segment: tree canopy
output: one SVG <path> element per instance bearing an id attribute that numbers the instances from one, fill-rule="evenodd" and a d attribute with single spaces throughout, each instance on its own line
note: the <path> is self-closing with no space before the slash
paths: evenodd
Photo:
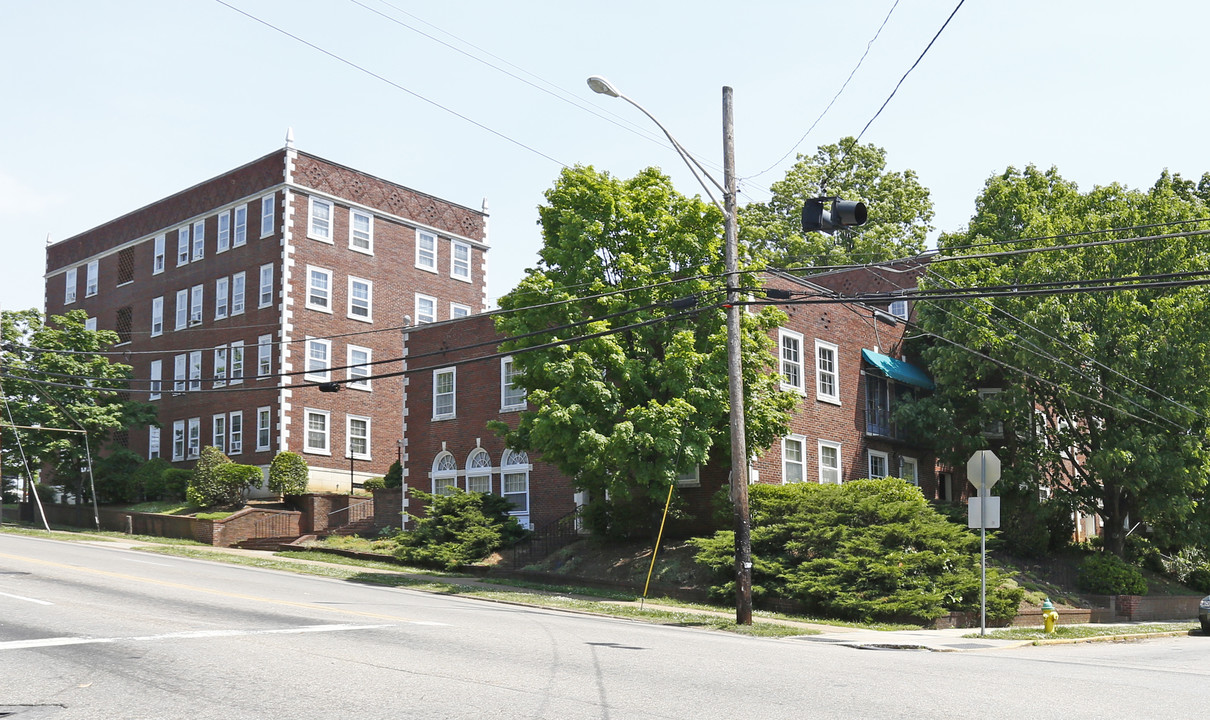
<path id="1" fill-rule="evenodd" d="M 1165 172 L 1150 190 L 1132 190 L 1117 184 L 1095 187 L 1084 194 L 1056 171 L 1028 167 L 1023 171 L 1012 168 L 988 180 L 968 229 L 940 238 L 941 255 L 971 259 L 932 263 L 921 284 L 925 288 L 1008 286 L 1012 294 L 991 298 L 917 303 L 925 360 L 937 384 L 937 393 L 903 409 L 902 421 L 929 428 L 941 457 L 960 467 L 974 450 L 992 446 L 1003 458 L 1005 492 L 1052 487 L 1057 501 L 1103 517 L 1106 547 L 1122 555 L 1127 532 L 1136 526 L 1150 529 L 1162 547 L 1210 540 L 1206 495 L 1208 471 L 1207 430 L 1210 407 L 1210 299 L 1205 288 L 1169 274 L 1206 270 L 1210 256 L 1204 237 L 1178 235 L 1202 225 L 1149 226 L 1208 217 L 1209 177 L 1198 186 Z M 1106 278 L 1129 278 L 1128 284 L 1146 276 L 1168 277 L 1175 286 L 1074 293 L 1055 292 Z M 1158 234 L 1164 237 L 1137 242 L 1091 244 Z M 1057 283 L 1040 294 L 1028 294 L 1035 283 Z M 990 252 L 1042 250 L 988 257 Z"/>
<path id="2" fill-rule="evenodd" d="M 801 156 L 784 178 L 771 184 L 772 198 L 766 203 L 750 203 L 740 213 L 740 239 L 752 252 L 769 263 L 781 267 L 822 266 L 873 262 L 915 255 L 923 251 L 933 215 L 932 200 L 911 169 L 897 172 L 887 170 L 886 151 L 872 144 L 859 145 L 854 138 L 848 136 L 836 144 L 821 146 L 813 156 Z M 831 235 L 802 232 L 801 211 L 805 200 L 825 195 L 866 202 L 870 206 L 869 219 L 865 225 Z"/>
<path id="3" fill-rule="evenodd" d="M 497 317 L 497 330 L 511 338 L 504 347 L 518 352 L 512 362 L 533 409 L 522 414 L 517 428 L 494 425 L 511 448 L 536 452 L 570 477 L 578 489 L 590 491 L 590 502 L 646 497 L 662 499 L 678 474 L 704 463 L 728 458 L 728 410 L 721 212 L 714 205 L 678 194 L 667 177 L 650 168 L 625 181 L 585 166 L 564 170 L 539 209 L 544 241 L 539 263 L 499 304 L 506 312 Z M 773 354 L 767 333 L 785 317 L 778 309 L 767 308 L 758 313 L 742 313 L 748 448 L 765 448 L 786 431 L 792 395 L 780 392 L 776 375 L 767 372 Z M 521 352 L 525 348 L 591 335 L 567 344 Z M 756 281 L 746 273 L 742 282 L 752 288 Z"/>

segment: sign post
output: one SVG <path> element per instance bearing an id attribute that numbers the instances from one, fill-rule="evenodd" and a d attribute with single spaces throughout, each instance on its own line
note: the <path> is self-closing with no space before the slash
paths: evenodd
<path id="1" fill-rule="evenodd" d="M 999 459 L 991 450 L 981 450 L 972 455 L 967 465 L 967 476 L 971 483 L 979 489 L 978 503 L 979 507 L 979 522 L 981 545 L 981 614 L 980 637 L 985 636 L 986 632 L 986 530 L 989 526 L 988 511 L 993 509 L 988 492 L 1001 477 L 1001 464 Z M 999 506 L 997 501 L 994 506 L 994 528 L 999 526 Z M 973 513 L 968 513 L 968 526 L 973 520 Z"/>

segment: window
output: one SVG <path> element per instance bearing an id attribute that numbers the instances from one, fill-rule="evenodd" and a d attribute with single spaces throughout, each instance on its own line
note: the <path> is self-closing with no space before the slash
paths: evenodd
<path id="1" fill-rule="evenodd" d="M 153 274 L 158 274 L 163 272 L 165 268 L 165 243 L 166 239 L 164 235 L 158 235 L 153 242 Z"/>
<path id="2" fill-rule="evenodd" d="M 889 313 L 898 318 L 906 320 L 908 317 L 908 301 L 904 300 L 897 300 L 890 303 L 889 308 Z"/>
<path id="3" fill-rule="evenodd" d="M 526 408 L 526 389 L 518 384 L 516 378 L 517 374 L 512 357 L 501 358 L 501 411 L 508 411 Z"/>
<path id="4" fill-rule="evenodd" d="M 491 464 L 490 455 L 481 448 L 476 448 L 468 458 L 466 468 L 466 492 L 471 493 L 491 493 Z"/>
<path id="5" fill-rule="evenodd" d="M 443 451 L 435 458 L 431 474 L 433 487 L 433 495 L 451 495 L 457 486 L 457 469 L 456 462 L 451 453 Z"/>
<path id="6" fill-rule="evenodd" d="M 234 229 L 232 247 L 240 247 L 246 244 L 247 230 L 247 208 L 245 204 L 234 208 Z"/>
<path id="7" fill-rule="evenodd" d="M 228 350 L 226 346 L 220 346 L 214 350 L 213 387 L 218 388 L 226 385 Z"/>
<path id="8" fill-rule="evenodd" d="M 889 475 L 889 462 L 887 453 L 873 450 L 868 450 L 868 478 L 882 478 Z"/>
<path id="9" fill-rule="evenodd" d="M 173 436 L 172 461 L 178 461 L 183 460 L 185 456 L 185 421 L 178 420 L 173 422 Z"/>
<path id="10" fill-rule="evenodd" d="M 175 330 L 179 330 L 183 329 L 187 326 L 188 314 L 188 290 L 179 290 L 176 295 L 175 318 Z"/>
<path id="11" fill-rule="evenodd" d="M 418 294 L 416 296 L 416 324 L 431 323 L 436 321 L 436 299 L 429 296 Z"/>
<path id="12" fill-rule="evenodd" d="M 819 482 L 825 484 L 840 484 L 843 478 L 841 462 L 841 447 L 840 443 L 824 440 L 818 440 L 819 464 Z"/>
<path id="13" fill-rule="evenodd" d="M 837 346 L 834 344 L 816 340 L 817 376 L 817 400 L 840 404 L 837 369 Z"/>
<path id="14" fill-rule="evenodd" d="M 803 336 L 799 333 L 779 328 L 780 368 L 782 378 L 781 385 L 783 390 L 794 390 L 805 393 L 802 351 Z"/>
<path id="15" fill-rule="evenodd" d="M 306 432 L 305 437 L 304 452 L 320 454 L 330 454 L 329 445 L 329 411 L 305 409 Z"/>
<path id="16" fill-rule="evenodd" d="M 258 337 L 257 356 L 257 377 L 264 377 L 270 375 L 272 371 L 272 361 L 271 357 L 272 347 L 272 335 L 263 335 Z"/>
<path id="17" fill-rule="evenodd" d="M 203 317 L 203 306 L 204 286 L 199 284 L 192 287 L 190 293 L 190 314 L 189 321 L 191 326 L 201 324 Z"/>
<path id="18" fill-rule="evenodd" d="M 905 457 L 900 456 L 900 468 L 899 477 L 912 485 L 919 485 L 918 468 L 917 458 Z"/>
<path id="19" fill-rule="evenodd" d="M 373 254 L 373 215 L 356 209 L 350 211 L 350 230 L 349 247 L 353 250 Z"/>
<path id="20" fill-rule="evenodd" d="M 433 371 L 433 419 L 444 419 L 454 417 L 456 412 L 455 398 L 456 374 L 455 368 L 448 368 Z"/>
<path id="21" fill-rule="evenodd" d="M 115 312 L 115 322 L 114 329 L 118 336 L 118 341 L 117 345 L 122 345 L 130 343 L 133 330 L 133 307 L 128 305 L 118 308 Z"/>
<path id="22" fill-rule="evenodd" d="M 134 247 L 127 247 L 120 250 L 117 255 L 117 264 L 116 285 L 120 286 L 134 282 Z"/>
<path id="23" fill-rule="evenodd" d="M 221 212 L 217 217 L 217 227 L 216 254 L 228 250 L 230 246 L 230 222 L 231 218 L 230 211 Z"/>
<path id="24" fill-rule="evenodd" d="M 164 298 L 161 296 L 153 299 L 152 303 L 150 335 L 153 337 L 160 336 L 163 331 Z"/>
<path id="25" fill-rule="evenodd" d="M 242 383 L 243 377 L 244 353 L 244 345 L 243 341 L 233 341 L 230 345 L 230 363 L 229 367 L 230 381 L 232 385 Z"/>
<path id="26" fill-rule="evenodd" d="M 231 311 L 231 315 L 238 315 L 243 314 L 245 307 L 245 272 L 242 271 L 232 276 Z"/>
<path id="27" fill-rule="evenodd" d="M 177 267 L 182 266 L 189 263 L 189 251 L 190 247 L 189 238 L 189 227 L 185 226 L 178 229 L 178 244 Z"/>
<path id="28" fill-rule="evenodd" d="M 272 235 L 274 231 L 275 217 L 275 199 L 272 194 L 261 199 L 261 237 L 263 238 Z"/>
<path id="29" fill-rule="evenodd" d="M 308 266 L 308 286 L 306 308 L 332 313 L 331 303 L 332 271 L 316 267 Z"/>
<path id="30" fill-rule="evenodd" d="M 65 289 L 64 304 L 70 304 L 76 302 L 78 280 L 76 268 L 69 268 L 65 274 Z"/>
<path id="31" fill-rule="evenodd" d="M 194 261 L 201 260 L 204 256 L 204 238 L 205 234 L 204 227 L 204 221 L 198 221 L 193 224 L 193 251 L 192 256 Z"/>
<path id="32" fill-rule="evenodd" d="M 370 417 L 347 415 L 346 434 L 347 444 L 345 456 L 369 461 L 371 455 L 370 448 L 370 431 L 371 421 Z"/>
<path id="33" fill-rule="evenodd" d="M 505 450 L 501 463 L 502 496 L 512 504 L 512 514 L 529 514 L 529 489 L 528 484 L 530 467 L 527 454 L 523 451 Z"/>
<path id="34" fill-rule="evenodd" d="M 416 242 L 416 267 L 425 270 L 432 272 L 437 272 L 437 239 L 436 235 L 422 230 L 417 229 Z"/>
<path id="35" fill-rule="evenodd" d="M 273 289 L 274 268 L 273 264 L 265 264 L 260 267 L 259 282 L 259 290 L 258 307 L 263 308 L 272 305 Z"/>
<path id="36" fill-rule="evenodd" d="M 95 296 L 98 291 L 98 280 L 99 260 L 93 260 L 86 264 L 86 288 L 85 297 Z"/>
<path id="37" fill-rule="evenodd" d="M 188 420 L 187 451 L 187 458 L 197 458 L 200 453 L 200 418 L 192 418 Z"/>
<path id="38" fill-rule="evenodd" d="M 798 435 L 792 435 L 783 438 L 782 445 L 782 479 L 783 483 L 797 483 L 806 480 L 806 467 L 805 438 Z"/>
<path id="39" fill-rule="evenodd" d="M 700 474 L 700 466 L 696 465 L 691 469 L 678 473 L 675 481 L 677 487 L 701 487 Z"/>
<path id="40" fill-rule="evenodd" d="M 228 314 L 229 279 L 225 277 L 216 280 L 215 318 L 217 320 L 226 318 Z"/>
<path id="41" fill-rule="evenodd" d="M 307 356 L 304 379 L 313 381 L 326 382 L 330 381 L 330 340 L 308 339 L 306 343 Z"/>
<path id="42" fill-rule="evenodd" d="M 186 378 L 187 355 L 179 354 L 174 357 L 174 380 L 173 391 L 177 393 L 185 392 L 186 388 L 185 382 Z"/>
<path id="43" fill-rule="evenodd" d="M 309 214 L 308 237 L 325 242 L 332 242 L 332 222 L 333 204 L 329 201 L 311 196 L 309 200 Z"/>
<path id="44" fill-rule="evenodd" d="M 242 411 L 235 411 L 230 413 L 228 424 L 228 442 L 227 455 L 237 455 L 242 453 Z"/>
<path id="45" fill-rule="evenodd" d="M 271 439 L 271 407 L 261 407 L 257 409 L 257 432 L 256 447 L 257 451 L 266 451 L 270 449 Z"/>
<path id="46" fill-rule="evenodd" d="M 348 305 L 347 314 L 349 318 L 372 323 L 372 282 L 367 280 L 350 276 L 348 280 Z"/>
<path id="47" fill-rule="evenodd" d="M 227 417 L 224 413 L 212 416 L 212 445 L 220 451 L 226 454 L 226 425 Z"/>
<path id="48" fill-rule="evenodd" d="M 345 386 L 351 389 L 371 390 L 369 377 L 371 373 L 370 366 L 372 351 L 368 348 L 349 345 L 347 349 L 347 377 L 349 381 Z"/>
<path id="49" fill-rule="evenodd" d="M 189 353 L 189 391 L 199 391 L 201 387 L 202 368 L 201 351 L 193 351 Z"/>
<path id="50" fill-rule="evenodd" d="M 995 402 L 1001 388 L 979 388 L 978 393 L 979 404 L 985 416 L 992 416 L 996 414 L 1000 403 Z M 987 437 L 1000 438 L 1004 437 L 1004 424 L 1002 420 L 988 420 L 982 430 L 982 434 Z"/>
<path id="51" fill-rule="evenodd" d="M 460 242 L 452 241 L 451 246 L 451 277 L 468 282 L 471 282 L 471 250 L 470 245 Z"/>
<path id="52" fill-rule="evenodd" d="M 161 398 L 162 360 L 157 359 L 151 361 L 149 371 L 149 400 L 155 400 Z"/>
<path id="53" fill-rule="evenodd" d="M 160 446 L 161 431 L 159 427 L 153 425 L 149 427 L 148 455 L 148 459 L 152 459 L 159 458 L 161 453 Z"/>
<path id="54" fill-rule="evenodd" d="M 471 313 L 471 308 L 468 306 L 451 302 L 450 307 L 450 317 L 455 318 L 468 317 Z"/>
<path id="55" fill-rule="evenodd" d="M 90 317 L 85 320 L 84 329 L 88 331 L 97 331 L 97 317 Z"/>

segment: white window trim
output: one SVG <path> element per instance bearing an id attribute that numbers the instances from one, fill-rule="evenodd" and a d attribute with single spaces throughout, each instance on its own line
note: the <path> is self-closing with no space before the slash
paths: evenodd
<path id="1" fill-rule="evenodd" d="M 450 277 L 456 280 L 468 283 L 472 282 L 472 261 L 473 255 L 471 246 L 467 243 L 455 240 L 451 240 L 450 257 Z M 458 265 L 456 259 L 458 248 L 466 248 L 466 272 L 465 276 L 458 274 L 457 269 Z"/>
<path id="2" fill-rule="evenodd" d="M 807 464 L 807 441 L 805 436 L 797 434 L 791 434 L 782 438 L 781 446 L 782 454 L 781 479 L 783 484 L 795 483 L 808 481 Z M 790 441 L 798 444 L 800 457 L 795 462 L 789 459 L 787 453 L 787 445 Z M 792 481 L 788 479 L 787 467 L 792 464 L 797 465 L 800 472 L 800 479 Z"/>
<path id="3" fill-rule="evenodd" d="M 232 224 L 232 247 L 236 248 L 244 246 L 247 240 L 247 218 L 248 216 L 246 204 L 242 204 L 234 208 Z"/>
<path id="4" fill-rule="evenodd" d="M 202 324 L 204 317 L 204 285 L 199 284 L 193 286 L 190 290 L 189 323 L 190 327 Z"/>
<path id="5" fill-rule="evenodd" d="M 981 432 L 983 436 L 991 438 L 1004 438 L 1004 424 L 1002 420 L 993 420 L 982 428 Z M 978 389 L 978 399 L 981 407 L 986 400 L 997 397 L 1003 388 L 995 387 L 982 387 Z"/>
<path id="6" fill-rule="evenodd" d="M 373 282 L 369 280 L 353 276 L 348 276 L 347 299 L 347 318 L 368 323 L 373 323 Z M 354 314 L 354 283 L 361 283 L 365 284 L 367 288 L 366 309 L 367 313 L 364 317 Z"/>
<path id="7" fill-rule="evenodd" d="M 192 351 L 188 353 L 188 391 L 200 391 L 202 382 L 202 352 L 200 351 Z"/>
<path id="8" fill-rule="evenodd" d="M 276 202 L 275 193 L 261 198 L 261 227 L 260 238 L 270 237 L 273 233 L 276 222 Z"/>
<path id="9" fill-rule="evenodd" d="M 188 357 L 186 353 L 174 355 L 173 393 L 182 393 L 186 391 L 187 387 L 187 377 Z"/>
<path id="10" fill-rule="evenodd" d="M 154 425 L 148 427 L 149 434 L 148 437 L 148 460 L 152 459 L 162 457 L 161 436 L 161 428 Z"/>
<path id="11" fill-rule="evenodd" d="M 369 378 L 358 380 L 354 374 L 354 369 L 360 367 L 364 367 L 367 376 L 372 374 L 372 350 L 371 348 L 352 345 L 348 345 L 346 355 L 346 379 L 347 377 L 346 387 L 350 389 L 362 391 L 372 391 L 372 382 Z M 365 361 L 363 365 L 354 365 L 355 361 L 353 355 L 357 350 L 365 353 Z"/>
<path id="12" fill-rule="evenodd" d="M 826 478 L 826 474 L 833 468 L 827 468 L 824 464 L 824 448 L 835 449 L 837 465 L 835 469 L 836 473 L 836 484 L 842 484 L 844 480 L 843 467 L 842 445 L 838 442 L 820 439 L 817 443 L 818 467 L 818 475 L 820 484 L 831 484 Z"/>
<path id="13" fill-rule="evenodd" d="M 372 429 L 372 418 L 368 416 L 352 415 L 346 415 L 346 425 L 345 432 L 346 440 L 345 457 L 361 460 L 371 460 L 372 449 L 371 445 Z M 352 451 L 352 423 L 356 420 L 360 420 L 365 422 L 365 434 L 366 452 L 354 454 Z"/>
<path id="14" fill-rule="evenodd" d="M 153 268 L 152 275 L 163 273 L 166 267 L 166 235 L 157 235 L 153 241 Z"/>
<path id="15" fill-rule="evenodd" d="M 415 238 L 415 268 L 436 274 L 439 266 L 439 254 L 438 250 L 439 242 L 438 234 L 417 228 Z M 421 240 L 422 236 L 432 237 L 433 241 L 431 265 L 422 263 L 421 246 Z"/>
<path id="16" fill-rule="evenodd" d="M 894 300 L 888 306 L 888 313 L 895 317 L 906 320 L 910 314 L 908 302 L 907 300 Z"/>
<path id="17" fill-rule="evenodd" d="M 200 417 L 190 418 L 187 423 L 186 444 L 186 459 L 194 459 L 200 456 L 201 443 L 200 440 Z"/>
<path id="18" fill-rule="evenodd" d="M 96 296 L 99 290 L 99 260 L 92 260 L 86 264 L 86 279 L 85 298 Z"/>
<path id="19" fill-rule="evenodd" d="M 456 367 L 434 369 L 432 377 L 432 420 L 443 420 L 457 417 L 457 378 Z M 451 375 L 452 380 L 451 389 L 449 393 L 450 399 L 450 412 L 438 414 L 438 377 L 447 374 Z"/>
<path id="20" fill-rule="evenodd" d="M 173 428 L 171 458 L 175 462 L 184 460 L 187 452 L 187 442 L 185 420 L 177 420 L 173 422 Z M 179 445 L 177 440 L 179 436 Z"/>
<path id="21" fill-rule="evenodd" d="M 332 307 L 334 298 L 333 279 L 333 271 L 322 267 L 307 265 L 305 307 L 306 308 L 331 314 L 333 313 Z M 327 280 L 327 307 L 312 303 L 312 273 L 316 273 L 326 276 Z"/>
<path id="22" fill-rule="evenodd" d="M 700 465 L 695 465 L 691 470 L 678 474 L 676 478 L 676 486 L 684 488 L 697 487 L 701 487 L 700 472 Z"/>
<path id="23" fill-rule="evenodd" d="M 330 244 L 334 244 L 333 236 L 334 232 L 335 205 L 332 201 L 314 196 L 309 196 L 307 237 L 314 240 Z M 316 225 L 316 206 L 324 206 L 327 210 L 327 226 L 326 233 L 319 232 Z"/>
<path id="24" fill-rule="evenodd" d="M 524 473 L 526 484 L 525 494 L 526 500 L 526 506 L 524 510 L 510 510 L 510 515 L 528 517 L 532 510 L 532 493 L 531 480 L 532 464 L 504 464 L 505 459 L 512 459 L 513 453 L 512 449 L 506 449 L 501 458 L 501 465 L 499 469 L 501 477 L 500 484 L 501 496 L 507 499 L 504 475 L 520 474 Z M 521 493 L 508 493 L 513 496 Z"/>
<path id="25" fill-rule="evenodd" d="M 259 273 L 258 300 L 258 308 L 272 307 L 273 301 L 274 266 L 272 263 L 261 265 Z M 268 281 L 266 284 L 266 274 Z M 266 285 L 268 291 L 266 294 Z"/>
<path id="26" fill-rule="evenodd" d="M 176 267 L 181 267 L 188 264 L 190 260 L 189 226 L 186 225 L 177 229 L 177 258 Z"/>
<path id="27" fill-rule="evenodd" d="M 175 316 L 174 330 L 178 331 L 184 329 L 188 326 L 189 312 L 189 293 L 188 289 L 177 290 L 176 297 L 176 304 L 174 308 Z"/>
<path id="28" fill-rule="evenodd" d="M 465 468 L 465 488 L 467 492 L 484 492 L 490 494 L 493 486 L 492 475 L 492 466 L 490 456 L 482 447 L 476 447 L 467 457 Z M 471 485 L 472 481 L 486 479 L 487 485 L 487 490 L 472 490 Z M 486 456 L 486 465 L 473 465 L 474 459 L 481 455 Z"/>
<path id="29" fill-rule="evenodd" d="M 350 250 L 368 255 L 374 255 L 374 214 L 354 208 L 350 208 L 349 219 L 349 242 L 348 246 Z M 363 248 L 359 247 L 354 244 L 354 238 L 355 216 L 365 216 L 368 220 L 368 248 Z"/>
<path id="30" fill-rule="evenodd" d="M 513 360 L 512 356 L 501 358 L 500 367 L 500 395 L 501 405 L 500 412 L 511 412 L 519 410 L 523 410 L 527 408 L 527 398 L 523 398 L 520 402 L 509 403 L 507 396 L 507 370 L 508 366 Z"/>
<path id="31" fill-rule="evenodd" d="M 460 303 L 450 302 L 450 311 L 449 315 L 450 319 L 470 316 L 473 312 L 471 307 Z M 463 311 L 460 315 L 458 311 Z"/>
<path id="32" fill-rule="evenodd" d="M 444 487 L 438 488 L 438 481 L 450 481 L 447 486 L 453 488 L 458 488 L 458 477 L 457 464 L 452 453 L 444 449 L 435 456 L 430 472 L 431 490 L 434 495 L 441 494 L 452 494 L 443 492 Z M 444 458 L 449 458 L 454 466 L 452 469 L 444 470 L 438 469 L 441 462 Z"/>
<path id="33" fill-rule="evenodd" d="M 840 360 L 839 349 L 836 344 L 816 339 L 814 357 L 816 393 L 817 400 L 841 406 L 840 393 L 840 377 L 839 364 Z M 824 372 L 820 367 L 820 355 L 822 349 L 831 351 L 833 368 L 830 373 L 832 377 L 832 383 L 834 391 L 831 395 L 823 391 L 823 378 Z"/>
<path id="34" fill-rule="evenodd" d="M 193 223 L 192 256 L 192 261 L 198 261 L 204 259 L 205 255 L 205 224 L 204 219 Z"/>
<path id="35" fill-rule="evenodd" d="M 243 341 L 232 341 L 230 344 L 230 350 L 228 358 L 228 377 L 230 385 L 242 384 L 244 378 L 245 354 Z M 239 359 L 238 364 L 236 361 L 237 355 Z"/>
<path id="36" fill-rule="evenodd" d="M 217 214 L 216 247 L 216 255 L 227 251 L 231 246 L 231 211 L 229 210 Z"/>
<path id="37" fill-rule="evenodd" d="M 226 413 L 220 413 L 212 416 L 212 440 L 211 445 L 217 448 L 225 455 L 227 454 L 227 417 Z"/>
<path id="38" fill-rule="evenodd" d="M 214 319 L 219 320 L 227 318 L 229 314 L 230 282 L 229 278 L 225 277 L 216 278 L 215 303 L 215 308 Z"/>
<path id="39" fill-rule="evenodd" d="M 330 411 L 310 408 L 304 408 L 303 423 L 303 453 L 331 456 L 331 432 Z M 311 432 L 309 420 L 312 415 L 316 415 L 323 416 L 325 425 L 324 436 L 324 446 L 322 449 L 318 448 L 313 448 L 310 444 Z"/>
<path id="40" fill-rule="evenodd" d="M 149 369 L 149 390 L 148 401 L 161 399 L 162 387 L 162 359 L 155 359 L 150 362 Z"/>
<path id="41" fill-rule="evenodd" d="M 242 315 L 246 307 L 246 296 L 247 290 L 246 275 L 246 271 L 241 271 L 232 275 L 231 282 L 230 316 Z"/>
<path id="42" fill-rule="evenodd" d="M 898 476 L 916 486 L 920 486 L 920 465 L 918 459 L 914 457 L 900 455 L 900 466 Z M 910 464 L 915 468 L 914 477 L 910 479 L 903 477 L 904 473 L 904 467 Z"/>
<path id="43" fill-rule="evenodd" d="M 263 335 L 258 337 L 257 350 L 257 367 L 256 378 L 263 378 L 272 374 L 272 350 L 273 346 L 272 335 Z M 265 359 L 269 360 L 266 364 L 261 362 Z"/>
<path id="44" fill-rule="evenodd" d="M 234 411 L 229 413 L 227 428 L 227 456 L 241 455 L 243 451 L 243 438 L 244 436 L 242 411 Z M 238 447 L 236 444 L 235 437 L 238 437 Z M 238 424 L 238 433 L 235 431 Z"/>
<path id="45" fill-rule="evenodd" d="M 778 370 L 782 390 L 795 392 L 805 395 L 804 337 L 801 333 L 779 327 L 777 348 L 778 358 Z M 798 359 L 794 361 L 787 361 L 785 358 L 784 343 L 787 338 L 797 343 Z M 787 364 L 797 369 L 798 383 L 796 384 L 787 381 L 785 370 Z"/>
<path id="46" fill-rule="evenodd" d="M 415 320 L 416 324 L 420 324 L 436 322 L 438 318 L 437 309 L 437 298 L 419 293 L 416 293 L 415 298 Z M 422 300 L 426 300 L 430 302 L 432 306 L 432 315 L 430 320 L 422 320 L 421 317 L 420 305 Z"/>
<path id="47" fill-rule="evenodd" d="M 870 449 L 867 452 L 867 476 L 871 478 L 875 477 L 872 465 L 872 458 L 878 457 L 882 459 L 884 466 L 886 470 L 886 474 L 876 477 L 884 477 L 891 473 L 889 458 L 889 453 Z"/>
<path id="48" fill-rule="evenodd" d="M 64 304 L 71 304 L 77 302 L 78 280 L 78 269 L 74 267 L 66 270 L 65 275 L 65 283 Z"/>
<path id="49" fill-rule="evenodd" d="M 156 337 L 162 335 L 164 326 L 164 297 L 160 296 L 152 299 L 152 303 L 150 337 Z"/>
<path id="50" fill-rule="evenodd" d="M 222 345 L 215 348 L 214 353 L 214 361 L 212 373 L 212 387 L 215 388 L 225 387 L 226 385 L 229 363 L 229 353 L 227 345 Z"/>
<path id="51" fill-rule="evenodd" d="M 331 341 L 326 339 L 307 338 L 305 345 L 305 355 L 303 359 L 305 372 L 304 377 L 305 380 L 318 382 L 330 382 L 331 378 L 332 354 L 331 356 Z M 317 347 L 321 346 L 325 348 L 325 369 L 321 372 L 315 372 L 310 369 L 312 357 L 311 353 L 312 347 Z"/>
<path id="52" fill-rule="evenodd" d="M 272 408 L 268 406 L 257 407 L 256 416 L 256 451 L 267 451 L 271 448 L 272 442 Z M 266 430 L 266 441 L 262 446 L 261 439 L 261 434 L 262 430 Z M 262 417 L 269 422 L 262 426 L 261 421 Z"/>

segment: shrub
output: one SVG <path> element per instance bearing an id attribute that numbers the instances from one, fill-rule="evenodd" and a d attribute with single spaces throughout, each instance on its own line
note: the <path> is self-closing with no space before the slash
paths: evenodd
<path id="1" fill-rule="evenodd" d="M 794 598 L 809 611 L 832 617 L 860 620 L 932 620 L 950 611 L 974 612 L 979 609 L 980 589 L 978 538 L 942 517 L 925 501 L 919 489 L 893 477 L 834 485 L 807 483 L 780 486 L 756 484 L 750 490 L 752 525 L 753 597 L 774 596 Z M 722 582 L 711 589 L 718 595 L 734 594 L 733 533 L 726 531 L 692 541 L 699 548 L 698 561 L 712 567 Z M 999 573 L 988 571 L 988 614 L 992 622 L 1003 622 L 1016 614 L 1024 590 L 1002 585 Z"/>
<path id="2" fill-rule="evenodd" d="M 308 467 L 304 458 L 300 455 L 289 451 L 277 453 L 270 465 L 268 486 L 271 493 L 281 495 L 299 495 L 306 492 L 308 481 Z"/>
<path id="3" fill-rule="evenodd" d="M 199 459 L 195 465 L 193 477 L 188 486 L 186 497 L 191 504 L 201 507 L 209 507 L 220 503 L 225 504 L 232 502 L 220 476 L 219 468 L 224 465 L 231 464 L 231 460 L 214 446 L 205 446 L 201 450 Z"/>
<path id="4" fill-rule="evenodd" d="M 165 493 L 165 484 L 164 477 L 166 471 L 172 469 L 171 464 L 161 458 L 154 458 L 140 465 L 134 473 L 134 481 L 141 489 L 144 500 L 162 500 Z"/>
<path id="5" fill-rule="evenodd" d="M 402 487 L 402 468 L 399 460 L 392 463 L 383 479 L 385 488 L 398 488 Z"/>
<path id="6" fill-rule="evenodd" d="M 363 484 L 363 489 L 367 491 L 378 489 L 385 489 L 385 480 L 381 477 L 374 477 L 366 480 Z"/>
<path id="7" fill-rule="evenodd" d="M 117 503 L 133 503 L 141 500 L 143 493 L 137 477 L 137 471 L 143 462 L 142 456 L 128 449 L 119 447 L 94 463 L 94 480 L 99 501 Z"/>
<path id="8" fill-rule="evenodd" d="M 261 484 L 264 479 L 263 470 L 256 466 L 230 463 L 220 466 L 218 470 L 220 484 L 224 489 L 229 499 L 225 504 L 229 504 L 239 501 L 248 490 Z"/>
<path id="9" fill-rule="evenodd" d="M 195 473 L 191 470 L 170 467 L 162 472 L 162 499 L 169 500 L 182 500 L 186 498 L 188 488 Z"/>
<path id="10" fill-rule="evenodd" d="M 1078 586 L 1082 591 L 1094 594 L 1111 595 L 1143 595 L 1147 593 L 1147 583 L 1138 569 L 1128 564 L 1120 558 L 1110 553 L 1103 552 L 1089 556 L 1078 567 Z"/>
<path id="11" fill-rule="evenodd" d="M 468 493 L 457 488 L 451 495 L 436 495 L 414 490 L 412 496 L 426 505 L 426 517 L 419 517 L 409 514 L 416 524 L 414 530 L 397 535 L 395 556 L 405 562 L 442 567 L 450 569 L 486 558 L 491 552 L 512 545 L 528 534 L 509 513 L 510 503 L 500 496 L 480 493 Z"/>

